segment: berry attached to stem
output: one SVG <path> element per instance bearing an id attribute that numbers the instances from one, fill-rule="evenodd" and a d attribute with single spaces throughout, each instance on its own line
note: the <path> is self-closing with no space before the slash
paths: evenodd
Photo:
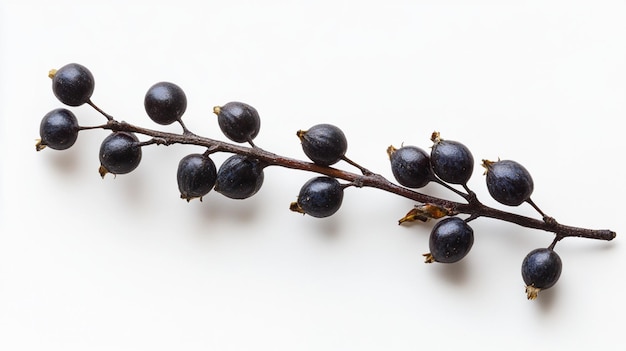
<path id="1" fill-rule="evenodd" d="M 486 170 L 486 182 L 489 193 L 495 200 L 505 205 L 512 206 L 517 206 L 530 199 L 534 186 L 533 180 L 530 174 L 526 168 L 517 162 L 510 160 L 493 161 L 483 160 L 483 166 Z"/>
<path id="2" fill-rule="evenodd" d="M 219 126 L 225 136 L 231 140 L 239 143 L 248 142 L 253 145 L 253 140 L 258 134 L 260 130 L 260 118 L 257 110 L 253 107 L 242 102 L 229 102 L 222 106 L 215 106 L 213 111 L 217 116 Z"/>
<path id="3" fill-rule="evenodd" d="M 142 151 L 136 135 L 132 133 L 124 132 L 114 132 L 105 138 L 101 145 L 99 156 L 101 164 L 99 171 L 102 178 L 108 173 L 116 175 L 129 173 L 138 167 L 142 157 Z"/>
<path id="4" fill-rule="evenodd" d="M 322 166 L 329 166 L 334 164 L 344 158 L 348 146 L 346 137 L 342 130 L 336 126 L 329 124 L 319 124 L 313 126 L 307 130 L 299 130 L 296 134 L 301 141 L 302 148 L 307 157 L 315 163 Z"/>
<path id="5" fill-rule="evenodd" d="M 290 207 L 291 211 L 307 214 L 313 217 L 320 218 L 328 217 L 334 214 L 341 206 L 343 198 L 343 191 L 344 187 L 334 178 L 323 176 L 319 176 L 311 179 L 304 184 L 301 189 L 296 202 L 291 203 Z"/>
<path id="6" fill-rule="evenodd" d="M 404 146 L 397 148 L 390 146 L 387 149 L 387 153 L 390 159 L 392 172 L 396 180 L 402 185 L 411 188 L 420 188 L 425 186 L 434 178 L 428 154 L 421 148 L 414 146 Z"/>
<path id="7" fill-rule="evenodd" d="M 474 159 L 469 149 L 461 143 L 456 141 L 442 139 L 439 132 L 433 132 L 431 139 L 434 143 L 431 150 L 430 157 L 431 162 L 434 173 L 442 180 L 448 183 L 466 185 L 472 174 L 474 165 Z"/>
<path id="8" fill-rule="evenodd" d="M 41 139 L 36 143 L 36 150 L 39 151 L 47 146 L 56 150 L 64 150 L 69 148 L 74 144 L 77 139 L 80 128 L 76 116 L 70 111 L 63 108 L 58 108 L 47 113 L 43 118 L 40 125 L 40 135 Z"/>
<path id="9" fill-rule="evenodd" d="M 551 248 L 541 248 L 531 251 L 524 259 L 522 265 L 522 276 L 526 286 L 527 299 L 531 300 L 536 299 L 539 291 L 547 289 L 555 285 L 561 275 L 562 267 L 562 262 L 558 254 Z"/>
<path id="10" fill-rule="evenodd" d="M 56 70 L 50 70 L 49 76 L 52 80 L 52 89 L 55 96 L 63 103 L 70 106 L 79 106 L 85 103 L 89 102 L 95 87 L 95 81 L 91 72 L 85 67 L 79 64 L 74 63 L 70 63 Z"/>
<path id="11" fill-rule="evenodd" d="M 436 223 L 431 232 L 429 242 L 430 253 L 424 254 L 426 263 L 438 262 L 443 263 L 451 263 L 458 262 L 468 254 L 473 244 L 474 240 L 473 229 L 463 219 L 456 217 L 448 217 Z"/>
<path id="12" fill-rule="evenodd" d="M 182 199 L 189 201 L 194 198 L 199 198 L 201 202 L 203 196 L 210 192 L 216 183 L 217 175 L 216 165 L 208 155 L 194 153 L 186 156 L 179 162 L 177 173 L 177 182 Z"/>
<path id="13" fill-rule="evenodd" d="M 181 121 L 182 116 L 186 110 L 187 104 L 187 99 L 183 90 L 176 84 L 169 82 L 158 82 L 149 88 L 144 98 L 144 107 L 149 117 L 155 122 L 162 125 L 169 125 L 176 121 Z"/>
<path id="14" fill-rule="evenodd" d="M 256 194 L 263 184 L 264 178 L 263 166 L 258 159 L 236 154 L 231 156 L 223 162 L 218 171 L 214 190 L 225 196 L 234 199 L 246 199 Z"/>

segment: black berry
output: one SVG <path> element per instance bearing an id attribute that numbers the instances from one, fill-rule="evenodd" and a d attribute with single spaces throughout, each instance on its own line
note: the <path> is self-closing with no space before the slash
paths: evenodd
<path id="1" fill-rule="evenodd" d="M 302 148 L 307 157 L 317 164 L 324 166 L 328 166 L 336 163 L 343 158 L 347 150 L 347 140 L 345 135 L 341 129 L 336 126 L 329 124 L 317 124 L 307 130 L 298 130 L 297 135 L 301 141 Z"/>
<path id="2" fill-rule="evenodd" d="M 194 198 L 201 198 L 209 192 L 215 184 L 217 177 L 217 172 L 215 164 L 208 155 L 198 154 L 191 154 L 184 157 L 179 163 L 177 173 L 177 181 L 179 190 L 182 198 L 188 201 Z"/>
<path id="3" fill-rule="evenodd" d="M 422 149 L 415 146 L 404 146 L 397 149 L 391 145 L 387 150 L 390 159 L 392 172 L 396 180 L 402 185 L 411 188 L 421 188 L 430 182 L 434 178 L 428 154 Z"/>
<path id="4" fill-rule="evenodd" d="M 135 134 L 124 132 L 114 132 L 105 138 L 101 145 L 99 156 L 101 164 L 99 171 L 103 178 L 107 173 L 116 174 L 125 174 L 130 172 L 137 168 L 141 160 L 142 154 L 141 147 Z"/>
<path id="5" fill-rule="evenodd" d="M 539 291 L 547 289 L 553 286 L 559 279 L 562 269 L 562 262 L 558 254 L 553 250 L 549 248 L 540 248 L 532 251 L 524 258 L 521 271 L 523 279 L 526 285 L 526 290 L 528 299 L 535 299 Z"/>
<path id="6" fill-rule="evenodd" d="M 264 176 L 263 167 L 259 161 L 260 160 L 237 154 L 230 157 L 224 161 L 218 170 L 216 183 L 214 190 L 232 199 L 243 199 L 248 198 L 256 194 L 263 184 Z"/>
<path id="7" fill-rule="evenodd" d="M 95 82 L 92 73 L 85 67 L 79 64 L 74 63 L 70 63 L 57 70 L 51 70 L 49 75 L 52 79 L 52 89 L 55 96 L 63 103 L 70 106 L 79 106 L 89 101 L 95 88 Z"/>
<path id="8" fill-rule="evenodd" d="M 429 244 L 430 254 L 425 254 L 427 263 L 435 262 L 448 263 L 458 262 L 468 254 L 473 244 L 474 240 L 473 229 L 463 220 L 457 217 L 447 217 L 436 223 L 431 232 L 429 240 Z"/>
<path id="9" fill-rule="evenodd" d="M 260 128 L 260 118 L 256 109 L 250 105 L 240 102 L 229 102 L 222 106 L 218 106 L 214 107 L 214 112 L 217 116 L 220 128 L 226 137 L 235 142 L 250 142 L 258 135 Z"/>
<path id="10" fill-rule="evenodd" d="M 168 125 L 176 121 L 180 120 L 187 107 L 187 99 L 183 90 L 176 84 L 169 82 L 159 82 L 150 87 L 145 96 L 144 101 L 144 107 L 149 117 L 155 122 L 162 125 Z"/>
<path id="11" fill-rule="evenodd" d="M 77 139 L 79 131 L 79 126 L 76 116 L 70 111 L 63 108 L 58 108 L 47 113 L 43 118 L 40 125 L 40 141 L 36 144 L 36 148 L 38 151 L 47 146 L 53 149 L 60 150 L 64 150 L 69 148 L 74 144 Z"/>
<path id="12" fill-rule="evenodd" d="M 534 186 L 533 180 L 527 169 L 517 162 L 509 160 L 505 160 L 492 162 L 493 161 L 483 160 L 483 165 L 486 169 L 486 182 L 489 193 L 495 200 L 503 204 L 511 206 L 517 206 L 530 199 Z"/>
<path id="13" fill-rule="evenodd" d="M 343 186 L 334 178 L 323 176 L 310 179 L 303 185 L 299 193 L 297 202 L 291 203 L 290 210 L 310 215 L 319 218 L 327 217 L 333 215 L 341 206 L 343 198 Z"/>
<path id="14" fill-rule="evenodd" d="M 430 158 L 433 171 L 440 179 L 446 182 L 454 184 L 466 184 L 472 175 L 474 164 L 473 156 L 467 147 L 461 143 L 456 141 L 441 139 L 438 132 L 434 132 L 431 140 L 434 142 L 430 155 Z"/>

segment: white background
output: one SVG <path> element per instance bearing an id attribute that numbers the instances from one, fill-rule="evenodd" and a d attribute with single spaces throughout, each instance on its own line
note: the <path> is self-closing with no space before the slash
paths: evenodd
<path id="1" fill-rule="evenodd" d="M 624 244 L 624 117 L 626 113 L 626 4 L 622 1 L 309 1 L 37 1 L 6 1 L 0 5 L 0 199 L 0 350 L 440 350 L 479 347 L 490 350 L 623 349 L 626 250 Z M 549 245 L 552 235 L 484 218 L 472 222 L 476 235 L 475 246 L 463 262 L 453 265 L 423 264 L 431 224 L 399 226 L 395 223 L 414 205 L 411 201 L 371 189 L 347 189 L 342 209 L 332 218 L 321 220 L 289 212 L 288 207 L 311 174 L 276 168 L 267 168 L 264 188 L 250 200 L 234 201 L 212 192 L 201 201 L 181 201 L 174 177 L 179 158 L 201 149 L 192 146 L 146 147 L 140 168 L 128 175 L 99 178 L 98 146 L 107 133 L 100 130 L 82 132 L 71 150 L 34 152 L 40 120 L 51 109 L 63 106 L 53 97 L 47 71 L 70 62 L 85 64 L 97 78 L 93 101 L 120 120 L 159 129 L 142 110 L 146 88 L 163 79 L 179 84 L 189 97 L 185 121 L 192 132 L 222 139 L 211 108 L 235 99 L 255 106 L 263 118 L 257 145 L 282 155 L 304 158 L 295 131 L 326 121 L 340 126 L 349 138 L 348 157 L 390 178 L 386 147 L 406 143 L 428 148 L 430 133 L 437 129 L 446 138 L 464 142 L 478 162 L 470 185 L 486 204 L 501 207 L 487 196 L 480 159 L 516 159 L 528 168 L 535 179 L 534 201 L 563 224 L 617 230 L 618 238 L 611 243 L 569 238 L 556 245 L 564 265 L 560 281 L 533 301 L 526 300 L 520 272 L 521 259 L 532 249 Z M 100 124 L 105 120 L 87 106 L 73 108 L 83 126 Z M 430 185 L 423 192 L 456 199 L 453 194 Z M 536 217 L 529 205 L 510 210 Z M 176 124 L 161 129 L 180 131 Z M 218 165 L 227 155 L 215 155 Z"/>

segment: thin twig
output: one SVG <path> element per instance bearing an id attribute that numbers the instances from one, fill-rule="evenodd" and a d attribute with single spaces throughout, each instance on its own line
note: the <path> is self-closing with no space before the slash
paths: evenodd
<path id="1" fill-rule="evenodd" d="M 536 229 L 554 233 L 559 240 L 566 237 L 578 237 L 608 241 L 616 238 L 616 233 L 610 230 L 601 230 L 581 228 L 561 224 L 553 220 L 549 221 L 532 218 L 501 210 L 484 205 L 476 198 L 474 193 L 465 188 L 469 193 L 466 203 L 452 201 L 428 195 L 393 183 L 381 175 L 368 171 L 363 172 L 364 168 L 359 167 L 363 174 L 358 174 L 331 167 L 318 165 L 313 163 L 274 154 L 255 146 L 251 147 L 239 145 L 204 137 L 189 133 L 178 134 L 149 129 L 118 121 L 111 118 L 107 124 L 99 127 L 103 129 L 136 133 L 151 137 L 159 142 L 150 141 L 145 144 L 155 143 L 164 145 L 181 144 L 195 145 L 206 147 L 211 153 L 222 152 L 237 154 L 253 157 L 262 161 L 269 166 L 277 166 L 316 173 L 336 178 L 365 187 L 375 188 L 410 199 L 422 204 L 433 204 L 445 209 L 454 214 L 468 214 L 472 220 L 481 217 L 496 219 L 516 224 L 524 227 Z"/>

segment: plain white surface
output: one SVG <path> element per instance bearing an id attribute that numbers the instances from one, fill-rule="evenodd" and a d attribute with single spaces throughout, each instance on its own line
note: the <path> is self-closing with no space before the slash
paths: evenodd
<path id="1" fill-rule="evenodd" d="M 0 350 L 439 350 L 481 347 L 488 350 L 623 349 L 626 252 L 622 243 L 625 185 L 623 120 L 626 113 L 626 4 L 622 1 L 583 2 L 573 1 L 398 1 L 370 2 L 333 0 L 309 2 L 267 1 L 154 1 L 150 2 L 4 1 L 0 7 L 0 187 Z M 185 89 L 189 104 L 184 118 L 189 128 L 199 134 L 222 139 L 211 107 L 233 100 L 245 101 L 258 108 L 263 122 L 257 145 L 277 153 L 303 159 L 295 131 L 326 121 L 341 126 L 349 140 L 348 157 L 390 178 L 386 146 L 412 144 L 427 148 L 432 130 L 467 144 L 478 162 L 470 185 L 487 204 L 499 206 L 487 198 L 479 160 L 506 158 L 524 163 L 535 179 L 534 201 L 562 223 L 618 231 L 618 238 L 611 243 L 567 238 L 556 247 L 565 265 L 559 283 L 533 301 L 526 301 L 519 265 L 528 251 L 550 244 L 552 235 L 486 219 L 471 222 L 477 235 L 473 251 L 457 265 L 423 265 L 430 225 L 397 226 L 396 222 L 414 203 L 373 189 L 348 189 L 341 210 L 332 218 L 320 220 L 288 212 L 288 205 L 311 174 L 275 168 L 267 169 L 264 188 L 248 201 L 233 201 L 211 192 L 202 202 L 180 200 L 174 177 L 178 159 L 199 148 L 180 146 L 146 148 L 141 166 L 130 175 L 98 177 L 98 145 L 107 133 L 99 130 L 83 132 L 71 150 L 34 152 L 40 120 L 46 112 L 61 105 L 51 93 L 47 71 L 75 61 L 90 67 L 97 81 L 93 101 L 116 118 L 156 129 L 143 110 L 143 97 L 148 87 L 160 80 L 173 81 Z M 105 120 L 87 106 L 74 109 L 82 125 L 96 125 Z M 427 186 L 426 193 L 455 198 L 437 186 Z M 536 216 L 528 205 L 511 211 Z M 179 131 L 175 124 L 162 129 Z"/>

